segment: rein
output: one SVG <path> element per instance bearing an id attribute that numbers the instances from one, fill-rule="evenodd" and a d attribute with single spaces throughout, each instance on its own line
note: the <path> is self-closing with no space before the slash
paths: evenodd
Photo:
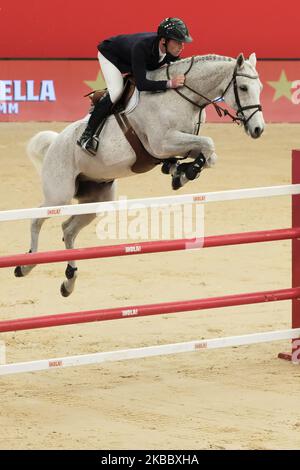
<path id="1" fill-rule="evenodd" d="M 262 111 L 262 107 L 259 103 L 258 105 L 241 106 L 236 78 L 237 76 L 241 76 L 246 77 L 252 79 L 258 79 L 258 75 L 253 76 L 246 74 L 238 73 L 237 69 L 238 65 L 236 64 L 231 80 L 218 100 L 222 100 L 232 84 L 233 84 L 236 103 L 238 108 L 236 112 L 236 117 L 232 114 L 226 109 L 217 104 L 216 100 L 212 100 L 208 98 L 192 88 L 185 84 L 183 86 L 194 93 L 198 96 L 206 100 L 207 103 L 200 105 L 185 95 L 176 88 L 174 91 L 186 100 L 192 104 L 200 109 L 198 126 L 197 133 L 199 132 L 201 115 L 202 111 L 205 107 L 209 105 L 213 105 L 220 118 L 221 117 L 229 116 L 232 120 L 238 124 L 241 122 L 246 126 L 249 121 L 258 111 Z M 194 56 L 192 56 L 190 64 L 188 70 L 183 74 L 186 78 L 194 64 Z M 244 114 L 244 110 L 255 109 L 251 115 L 247 119 Z M 168 80 L 171 79 L 169 71 L 170 65 L 169 63 L 166 71 Z"/>

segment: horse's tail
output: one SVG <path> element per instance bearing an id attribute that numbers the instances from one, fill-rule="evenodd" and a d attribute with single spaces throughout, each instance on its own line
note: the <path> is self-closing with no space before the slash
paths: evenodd
<path id="1" fill-rule="evenodd" d="M 30 140 L 27 145 L 27 154 L 30 159 L 40 175 L 41 171 L 43 160 L 49 147 L 54 141 L 58 135 L 58 133 L 53 131 L 42 131 L 33 136 Z"/>

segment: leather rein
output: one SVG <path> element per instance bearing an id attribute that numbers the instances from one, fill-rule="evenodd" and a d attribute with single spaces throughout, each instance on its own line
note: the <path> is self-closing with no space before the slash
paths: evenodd
<path id="1" fill-rule="evenodd" d="M 192 88 L 185 84 L 183 86 L 194 93 L 198 96 L 206 100 L 205 104 L 201 105 L 189 98 L 176 88 L 174 91 L 186 100 L 192 104 L 200 109 L 200 115 L 198 125 L 197 134 L 199 131 L 200 125 L 200 121 L 201 113 L 204 108 L 209 105 L 213 105 L 220 118 L 228 115 L 233 121 L 240 125 L 241 121 L 245 127 L 249 121 L 257 112 L 262 111 L 262 106 L 259 104 L 256 105 L 242 106 L 240 100 L 238 92 L 238 87 L 236 77 L 240 76 L 245 77 L 252 79 L 259 79 L 258 75 L 254 75 L 254 76 L 246 74 L 238 73 L 238 64 L 236 64 L 232 77 L 230 81 L 221 96 L 216 100 L 212 100 L 208 98 Z M 235 116 L 226 109 L 217 104 L 216 101 L 222 100 L 232 84 L 234 89 L 235 99 L 238 109 Z M 183 74 L 186 78 L 194 64 L 194 56 L 192 56 L 190 64 L 188 70 Z M 253 113 L 247 118 L 243 112 L 250 109 L 254 109 Z M 171 79 L 169 71 L 170 65 L 169 63 L 166 71 L 168 80 Z"/>

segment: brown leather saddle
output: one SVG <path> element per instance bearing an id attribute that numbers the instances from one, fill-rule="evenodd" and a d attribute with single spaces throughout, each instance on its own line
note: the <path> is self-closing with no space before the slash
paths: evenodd
<path id="1" fill-rule="evenodd" d="M 134 173 L 143 173 L 152 170 L 156 165 L 161 163 L 161 160 L 152 156 L 145 148 L 129 121 L 124 111 L 130 100 L 135 90 L 136 84 L 132 75 L 126 75 L 124 78 L 124 88 L 121 97 L 115 105 L 113 106 L 112 111 L 124 135 L 136 154 L 136 160 L 131 169 Z M 106 89 L 102 90 L 96 90 L 84 96 L 89 96 L 93 105 L 94 105 L 102 98 L 106 95 L 107 91 Z M 99 127 L 96 133 L 99 138 L 104 122 Z"/>

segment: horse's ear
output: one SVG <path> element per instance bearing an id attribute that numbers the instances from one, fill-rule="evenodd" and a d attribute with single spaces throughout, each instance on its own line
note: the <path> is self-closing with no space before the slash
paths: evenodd
<path id="1" fill-rule="evenodd" d="M 237 64 L 240 69 L 244 63 L 245 59 L 244 60 L 244 56 L 242 52 L 237 58 Z"/>
<path id="2" fill-rule="evenodd" d="M 256 56 L 255 52 L 254 54 L 253 52 L 249 57 L 249 61 L 251 65 L 255 68 L 256 66 L 257 61 Z"/>

